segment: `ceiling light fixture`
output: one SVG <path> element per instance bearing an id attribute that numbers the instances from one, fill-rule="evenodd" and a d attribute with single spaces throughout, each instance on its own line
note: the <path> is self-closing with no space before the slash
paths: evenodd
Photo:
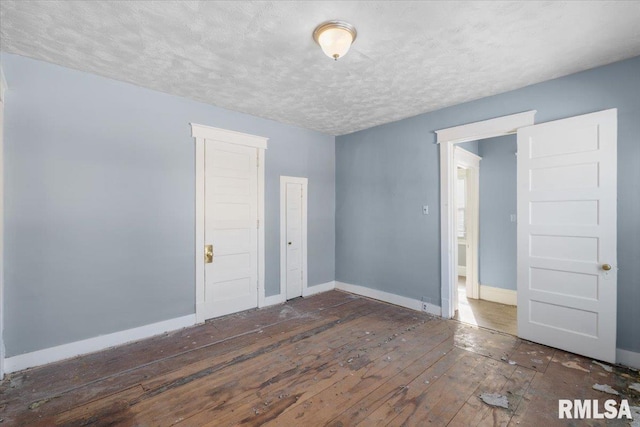
<path id="1" fill-rule="evenodd" d="M 349 51 L 351 44 L 355 41 L 357 34 L 355 27 L 347 22 L 334 20 L 320 24 L 313 32 L 313 37 L 326 55 L 335 60 L 344 56 Z"/>

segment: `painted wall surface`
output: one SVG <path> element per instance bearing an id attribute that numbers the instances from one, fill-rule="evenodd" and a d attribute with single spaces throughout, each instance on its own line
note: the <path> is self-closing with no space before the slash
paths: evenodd
<path id="1" fill-rule="evenodd" d="M 481 285 L 516 290 L 517 260 L 516 254 L 517 232 L 517 222 L 511 222 L 510 215 L 515 214 L 517 205 L 517 185 L 516 162 L 517 140 L 516 134 L 502 137 L 486 139 L 479 141 L 479 154 L 482 158 L 480 163 L 479 200 L 479 280 Z"/>
<path id="2" fill-rule="evenodd" d="M 5 107 L 5 340 L 7 357 L 194 313 L 194 176 L 195 142 L 190 136 L 190 122 L 269 137 L 266 164 L 266 295 L 279 294 L 279 175 L 309 177 L 309 285 L 314 285 L 334 280 L 335 138 L 327 135 L 231 111 L 96 76 L 5 53 L 1 58 L 8 85 Z"/>
<path id="3" fill-rule="evenodd" d="M 618 348 L 640 352 L 640 311 L 637 307 L 640 296 L 640 220 L 640 195 L 638 191 L 640 180 L 640 95 L 640 56 L 631 59 L 505 93 L 458 105 L 336 138 L 336 280 L 381 290 L 416 299 L 423 298 L 440 306 L 439 156 L 435 130 L 535 109 L 537 123 L 545 122 L 612 108 L 618 108 Z M 430 205 L 429 215 L 421 215 L 422 204 Z"/>
<path id="4" fill-rule="evenodd" d="M 480 155 L 480 152 L 479 141 L 475 140 L 477 141 L 472 141 L 456 144 L 456 146 L 458 146 L 477 155 Z"/>

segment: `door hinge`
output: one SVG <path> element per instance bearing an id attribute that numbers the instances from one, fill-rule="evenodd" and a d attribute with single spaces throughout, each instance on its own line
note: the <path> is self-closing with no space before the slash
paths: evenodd
<path id="1" fill-rule="evenodd" d="M 260 224 L 260 220 L 258 218 L 257 223 L 257 228 L 259 229 Z"/>
<path id="2" fill-rule="evenodd" d="M 260 151 L 256 150 L 256 167 L 259 168 L 260 161 L 260 157 L 259 152 Z"/>

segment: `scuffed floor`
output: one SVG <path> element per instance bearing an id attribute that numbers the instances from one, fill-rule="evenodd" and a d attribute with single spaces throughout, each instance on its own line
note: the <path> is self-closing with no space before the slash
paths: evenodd
<path id="1" fill-rule="evenodd" d="M 12 374 L 0 385 L 0 415 L 5 425 L 43 426 L 60 425 L 180 426 L 271 425 L 297 426 L 408 425 L 510 425 L 517 426 L 600 425 L 630 425 L 631 420 L 558 420 L 558 399 L 595 399 L 603 406 L 606 399 L 627 400 L 630 406 L 640 406 L 640 375 L 637 371 L 593 361 L 573 354 L 518 339 L 513 336 L 424 314 L 337 291 L 333 291 L 261 310 L 252 310 L 211 321 L 206 324 L 74 359 Z M 595 384 L 611 387 L 618 395 L 593 389 Z"/>

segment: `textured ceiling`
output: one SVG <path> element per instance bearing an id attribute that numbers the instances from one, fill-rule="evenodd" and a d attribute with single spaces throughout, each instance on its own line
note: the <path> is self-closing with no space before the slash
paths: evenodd
<path id="1" fill-rule="evenodd" d="M 640 1 L 498 2 L 463 1 L 459 2 L 320 2 L 92 1 L 0 1 L 0 48 L 4 51 L 35 58 L 238 111 L 336 135 L 344 134 L 639 55 L 640 51 Z M 328 59 L 310 37 L 316 25 L 328 19 L 345 19 L 356 27 L 359 35 L 350 52 L 338 62 Z"/>

